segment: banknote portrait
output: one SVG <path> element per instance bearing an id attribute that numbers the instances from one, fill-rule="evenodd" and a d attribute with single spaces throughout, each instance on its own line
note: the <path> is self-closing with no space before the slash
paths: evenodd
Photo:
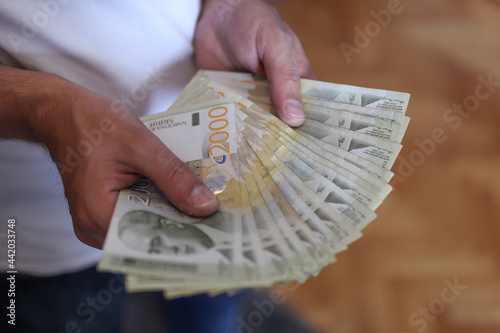
<path id="1" fill-rule="evenodd" d="M 144 210 L 133 210 L 125 214 L 119 223 L 118 234 L 121 241 L 129 247 L 146 253 L 173 254 L 181 255 L 194 254 L 205 252 L 215 247 L 215 240 L 211 237 L 208 225 L 215 227 L 214 224 L 220 225 L 225 223 L 220 219 L 230 219 L 224 214 L 217 214 L 212 216 L 213 222 L 208 218 L 204 220 L 203 227 L 195 223 L 187 223 L 175 219 L 175 215 L 159 214 Z"/>

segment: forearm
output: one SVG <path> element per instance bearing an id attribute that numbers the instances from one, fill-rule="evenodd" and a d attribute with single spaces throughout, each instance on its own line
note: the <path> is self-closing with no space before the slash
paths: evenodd
<path id="1" fill-rule="evenodd" d="M 54 126 L 57 122 L 56 109 L 61 108 L 64 99 L 69 99 L 70 95 L 68 91 L 64 91 L 63 79 L 50 74 L 12 68 L 4 65 L 0 65 L 0 122 L 2 125 L 0 128 L 0 138 L 14 138 L 43 143 L 48 139 L 48 134 L 56 130 Z"/>

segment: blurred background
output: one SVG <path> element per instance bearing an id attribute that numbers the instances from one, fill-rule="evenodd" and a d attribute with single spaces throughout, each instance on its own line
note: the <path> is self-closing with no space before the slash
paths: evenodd
<path id="1" fill-rule="evenodd" d="M 287 305 L 316 332 L 371 332 L 417 332 L 500 333 L 500 2 L 487 0 L 288 0 L 276 4 L 279 11 L 301 40 L 319 80 L 406 92 L 412 95 L 407 113 L 412 119 L 403 143 L 404 148 L 392 170 L 396 175 L 392 183 L 394 190 L 377 211 L 379 217 L 364 230 L 364 236 L 337 257 L 338 261 L 324 269 L 320 275 L 299 286 L 275 287 L 284 292 Z"/>

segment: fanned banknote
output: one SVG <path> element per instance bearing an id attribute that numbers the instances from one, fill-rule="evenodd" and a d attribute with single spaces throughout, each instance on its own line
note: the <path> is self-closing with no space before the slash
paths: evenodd
<path id="1" fill-rule="evenodd" d="M 271 102 L 268 81 L 252 74 L 214 71 L 199 71 L 168 111 L 142 118 L 145 125 L 190 167 L 219 198 L 218 211 L 207 218 L 193 218 L 182 213 L 173 206 L 149 179 L 144 178 L 120 192 L 109 228 L 98 269 L 127 274 L 126 285 L 129 291 L 163 290 L 167 299 L 204 293 L 215 295 L 223 293 L 233 294 L 245 288 L 265 288 L 276 282 L 305 281 L 308 277 L 317 275 L 326 266 L 336 261 L 335 256 L 360 237 L 362 229 L 376 218 L 375 211 L 392 189 L 388 183 L 393 175 L 390 170 L 401 149 L 401 143 L 410 119 L 405 114 L 410 96 L 404 93 L 302 79 L 302 100 L 306 119 L 303 126 L 291 129 L 277 117 Z"/>

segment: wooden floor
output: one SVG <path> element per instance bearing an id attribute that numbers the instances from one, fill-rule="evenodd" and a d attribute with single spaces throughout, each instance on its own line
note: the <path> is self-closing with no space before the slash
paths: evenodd
<path id="1" fill-rule="evenodd" d="M 404 148 L 395 167 L 394 190 L 378 210 L 378 218 L 364 230 L 364 236 L 338 257 L 338 262 L 324 269 L 320 275 L 295 289 L 285 287 L 287 303 L 320 332 L 362 333 L 383 332 L 395 333 L 408 332 L 500 333 L 500 2 L 487 0 L 286 0 L 276 6 L 301 39 L 319 80 L 408 92 L 412 94 L 408 114 L 412 120 L 403 144 Z M 389 5 L 394 14 L 379 17 L 383 25 L 376 23 L 374 14 L 387 9 Z M 356 37 L 356 31 L 369 29 L 367 38 Z M 348 45 L 345 55 L 339 45 Z"/>

